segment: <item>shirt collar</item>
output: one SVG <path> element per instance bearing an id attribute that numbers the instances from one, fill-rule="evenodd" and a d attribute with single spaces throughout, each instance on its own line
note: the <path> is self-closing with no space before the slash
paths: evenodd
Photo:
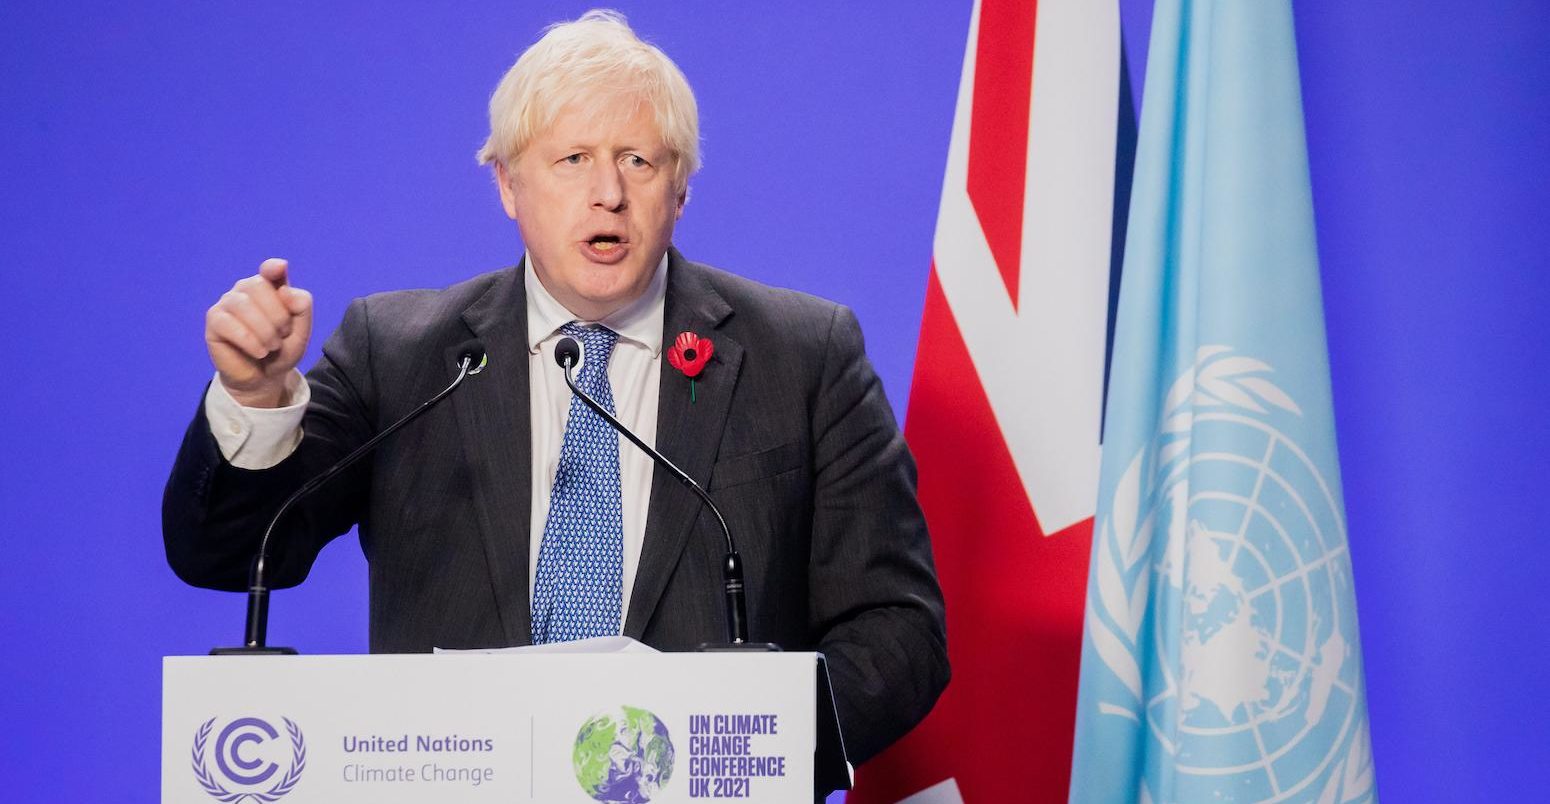
<path id="1" fill-rule="evenodd" d="M 599 321 L 594 322 L 580 319 L 550 294 L 538 278 L 534 269 L 532 255 L 527 253 L 524 262 L 528 330 L 527 334 L 529 353 L 537 354 L 541 343 L 554 335 L 562 326 L 573 321 L 583 324 L 601 324 L 617 333 L 623 340 L 631 342 L 650 351 L 654 358 L 661 352 L 665 316 L 665 297 L 668 256 L 664 254 L 644 294 L 638 299 Z"/>

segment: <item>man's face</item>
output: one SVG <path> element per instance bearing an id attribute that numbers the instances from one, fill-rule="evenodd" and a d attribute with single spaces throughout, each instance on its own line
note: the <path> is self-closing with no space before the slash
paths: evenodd
<path id="1" fill-rule="evenodd" d="M 676 158 L 664 143 L 650 107 L 632 99 L 607 96 L 563 109 L 549 129 L 533 139 L 513 163 L 497 167 L 503 207 L 516 222 L 543 286 L 573 313 L 586 320 L 599 320 L 642 296 L 669 243 L 685 200 L 675 181 Z"/>

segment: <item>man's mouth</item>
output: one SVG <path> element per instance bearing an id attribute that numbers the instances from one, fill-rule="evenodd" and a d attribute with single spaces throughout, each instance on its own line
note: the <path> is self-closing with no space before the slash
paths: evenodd
<path id="1" fill-rule="evenodd" d="M 628 244 L 619 235 L 607 234 L 599 234 L 584 241 L 584 251 L 592 261 L 601 264 L 612 265 L 626 258 L 628 254 Z"/>

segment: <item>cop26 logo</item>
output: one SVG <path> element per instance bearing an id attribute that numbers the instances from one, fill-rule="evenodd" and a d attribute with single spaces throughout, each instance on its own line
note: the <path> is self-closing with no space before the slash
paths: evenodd
<path id="1" fill-rule="evenodd" d="M 242 717 L 230 721 L 217 733 L 213 747 L 208 742 L 218 718 L 209 719 L 195 731 L 192 749 L 192 768 L 196 779 L 205 792 L 224 804 L 240 804 L 245 800 L 273 803 L 294 789 L 305 769 L 306 750 L 302 732 L 295 722 L 282 718 L 289 741 L 289 758 L 282 773 L 282 764 L 268 759 L 278 752 L 274 749 L 264 752 L 263 745 L 280 740 L 279 730 L 264 720 L 252 717 Z M 214 769 L 210 767 L 206 749 L 213 749 Z"/>

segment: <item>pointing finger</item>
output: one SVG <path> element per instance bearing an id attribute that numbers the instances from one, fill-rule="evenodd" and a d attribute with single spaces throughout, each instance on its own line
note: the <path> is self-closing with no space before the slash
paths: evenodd
<path id="1" fill-rule="evenodd" d="M 281 258 L 271 258 L 264 261 L 259 268 L 259 274 L 266 280 L 276 287 L 285 286 L 288 281 L 288 261 Z"/>

